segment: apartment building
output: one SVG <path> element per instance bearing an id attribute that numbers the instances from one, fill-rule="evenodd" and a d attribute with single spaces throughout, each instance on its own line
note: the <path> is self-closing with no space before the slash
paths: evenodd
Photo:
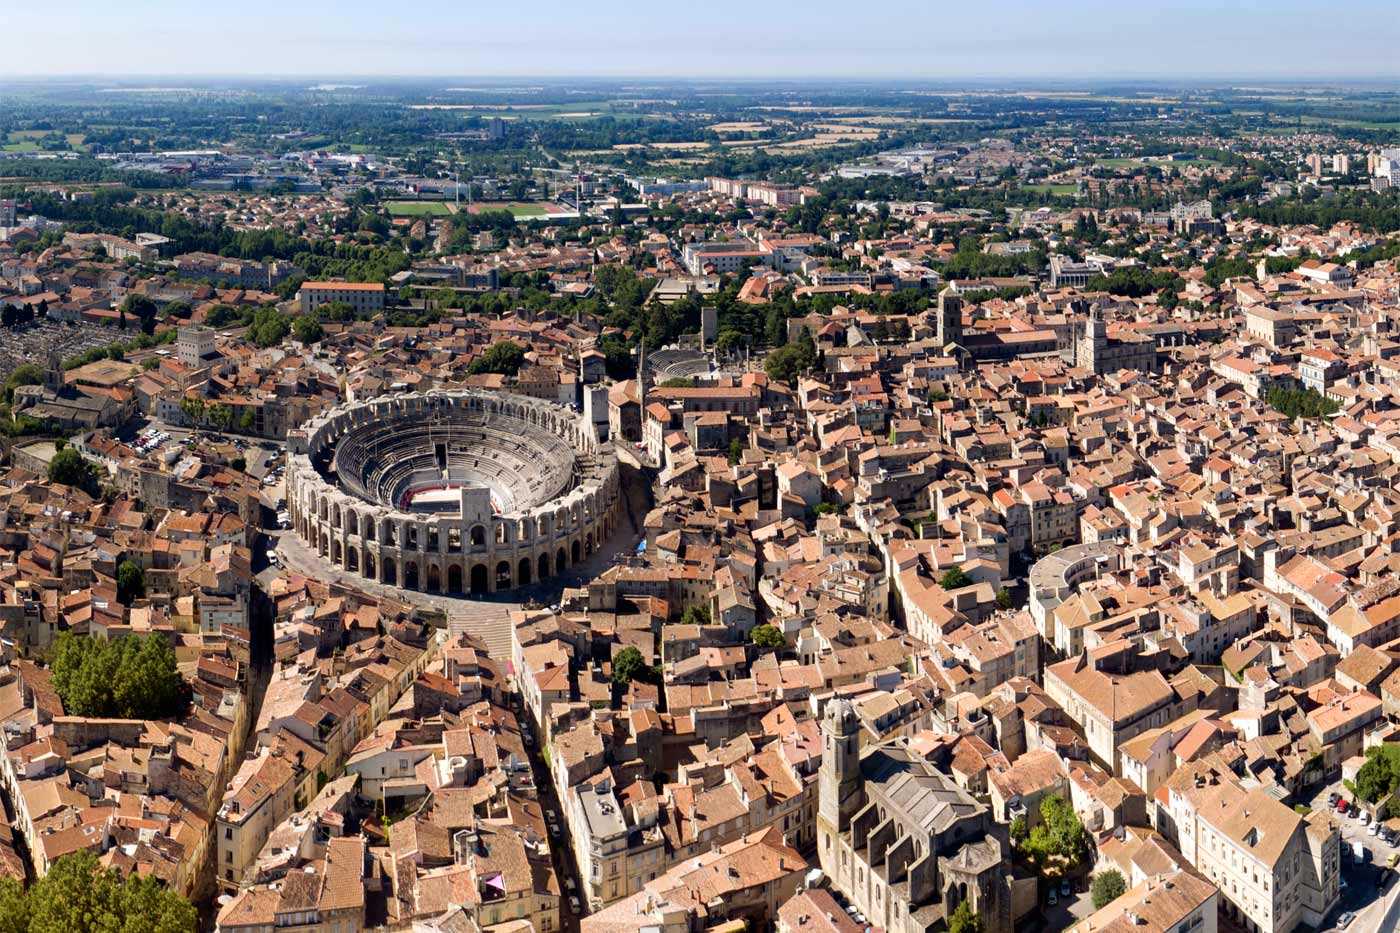
<path id="1" fill-rule="evenodd" d="M 1069 933 L 1116 933 L 1130 931 L 1141 933 L 1217 933 L 1220 894 L 1215 885 L 1186 870 L 1178 869 L 1149 876 L 1116 899 L 1070 928 Z"/>
<path id="2" fill-rule="evenodd" d="M 1252 933 L 1288 933 L 1302 925 L 1317 928 L 1338 900 L 1341 835 L 1325 809 L 1302 816 L 1260 787 L 1247 791 L 1231 773 L 1221 774 L 1209 766 L 1199 765 L 1179 770 L 1166 785 L 1167 793 L 1157 795 L 1157 827 L 1205 877 L 1219 887 L 1225 911 L 1235 923 Z"/>
<path id="3" fill-rule="evenodd" d="M 339 302 L 350 305 L 357 314 L 372 314 L 383 310 L 385 303 L 385 289 L 383 283 L 355 283 L 331 281 L 303 282 L 297 297 L 301 313 L 308 314 L 325 304 Z"/>
<path id="4" fill-rule="evenodd" d="M 764 263 L 767 254 L 754 244 L 746 240 L 687 243 L 682 252 L 682 262 L 688 272 L 694 276 L 713 274 L 731 274 Z"/>
<path id="5" fill-rule="evenodd" d="M 1121 774 L 1116 752 L 1122 744 L 1146 731 L 1166 724 L 1189 710 L 1182 708 L 1184 704 L 1164 677 L 1155 670 L 1121 674 L 1097 669 L 1086 653 L 1051 666 L 1045 670 L 1045 691 L 1083 731 L 1092 753 L 1103 766 L 1116 774 Z"/>

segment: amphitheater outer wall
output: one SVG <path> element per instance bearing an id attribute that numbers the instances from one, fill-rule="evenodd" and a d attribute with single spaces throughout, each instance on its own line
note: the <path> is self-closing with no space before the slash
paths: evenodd
<path id="1" fill-rule="evenodd" d="M 581 416 L 557 405 L 528 397 L 501 393 L 447 391 L 422 394 L 385 396 L 333 408 L 316 416 L 288 435 L 287 503 L 295 534 L 336 567 L 377 583 L 421 592 L 450 594 L 489 593 L 531 584 L 557 575 L 592 555 L 615 530 L 620 505 L 618 465 L 610 445 L 601 444 Z M 592 465 L 580 483 L 554 499 L 510 512 L 485 516 L 430 515 L 410 513 L 354 495 L 317 471 L 311 457 L 329 449 L 355 427 L 387 422 L 420 423 L 433 416 L 450 417 L 455 412 L 520 419 L 569 444 Z"/>

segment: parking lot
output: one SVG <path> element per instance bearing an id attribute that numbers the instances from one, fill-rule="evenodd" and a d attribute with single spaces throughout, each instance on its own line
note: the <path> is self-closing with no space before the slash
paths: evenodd
<path id="1" fill-rule="evenodd" d="M 1363 822 L 1362 816 L 1350 807 L 1346 816 L 1329 803 L 1332 794 L 1351 802 L 1353 795 L 1338 782 L 1319 790 L 1310 803 L 1314 809 L 1330 809 L 1342 835 L 1341 874 L 1342 887 L 1337 908 L 1333 912 L 1323 930 L 1369 931 L 1381 929 L 1383 917 L 1396 900 L 1396 869 L 1387 866 L 1392 857 L 1400 862 L 1400 844 L 1387 843 L 1379 834 L 1372 835 L 1370 822 Z M 1359 843 L 1363 854 L 1359 861 L 1355 856 L 1355 848 Z M 1395 843 L 1400 843 L 1400 836 L 1396 836 Z M 1400 821 L 1391 820 L 1389 826 Z"/>
<path id="2" fill-rule="evenodd" d="M 1078 879 L 1068 896 L 1061 896 L 1059 885 L 1055 886 L 1056 904 L 1049 904 L 1047 895 L 1042 894 L 1040 911 L 1027 919 L 1023 927 L 1029 933 L 1036 930 L 1051 931 L 1065 930 L 1094 913 L 1092 895 L 1088 889 L 1086 879 Z"/>

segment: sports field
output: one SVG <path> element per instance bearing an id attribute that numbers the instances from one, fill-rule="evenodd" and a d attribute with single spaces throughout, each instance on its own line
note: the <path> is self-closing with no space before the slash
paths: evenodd
<path id="1" fill-rule="evenodd" d="M 386 205 L 390 213 L 396 216 L 445 216 L 450 214 L 451 210 L 445 202 L 437 201 L 390 201 Z"/>
<path id="2" fill-rule="evenodd" d="M 503 210 L 509 211 L 516 218 L 540 217 L 553 213 L 561 212 L 562 208 L 555 204 L 547 202 L 530 202 L 509 201 L 505 202 L 475 202 L 470 209 L 472 213 Z"/>

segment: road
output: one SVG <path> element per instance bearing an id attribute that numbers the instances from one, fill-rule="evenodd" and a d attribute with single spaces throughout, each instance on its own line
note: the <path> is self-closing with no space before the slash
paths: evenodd
<path id="1" fill-rule="evenodd" d="M 560 933 L 577 933 L 579 921 L 588 908 L 581 893 L 582 889 L 574 854 L 566 828 L 557 836 L 550 832 L 550 850 L 555 871 L 560 887 Z M 563 810 L 549 771 L 543 756 L 531 753 L 530 758 L 535 786 L 547 823 L 553 822 L 563 828 Z M 522 702 L 516 708 L 518 720 L 532 752 L 538 748 L 539 732 Z M 575 912 L 570 903 L 570 897 L 577 897 L 581 911 Z"/>

